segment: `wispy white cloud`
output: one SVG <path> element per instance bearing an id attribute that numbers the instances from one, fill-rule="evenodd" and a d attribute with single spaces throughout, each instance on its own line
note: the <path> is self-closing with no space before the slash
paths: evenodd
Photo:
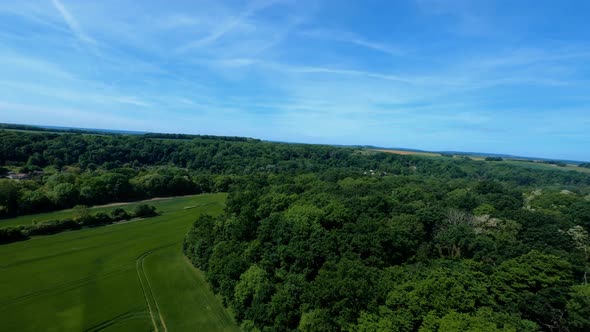
<path id="1" fill-rule="evenodd" d="M 7 102 L 0 100 L 0 113 L 4 114 L 1 121 L 15 123 L 27 123 L 31 124 L 80 127 L 80 123 L 85 123 L 89 126 L 94 128 L 117 129 L 133 129 L 142 130 L 142 128 L 148 128 L 153 125 L 148 119 L 120 114 L 113 114 L 112 112 L 106 111 L 50 106 L 37 106 L 24 103 L 17 103 Z"/>
<path id="2" fill-rule="evenodd" d="M 168 29 L 189 28 L 199 27 L 205 25 L 202 19 L 185 13 L 174 13 L 172 14 L 164 15 L 163 17 L 159 18 L 156 22 L 157 27 L 168 30 Z"/>
<path id="3" fill-rule="evenodd" d="M 52 13 L 55 8 L 52 3 L 48 2 L 15 1 L 5 1 L 0 3 L 0 13 L 20 18 L 50 31 L 66 32 L 68 28 L 63 26 L 61 23 L 61 18 L 59 21 L 53 17 Z"/>
<path id="4" fill-rule="evenodd" d="M 585 125 L 583 104 L 587 104 L 590 87 L 582 62 L 590 57 L 590 50 L 580 42 L 536 40 L 537 44 L 516 38 L 517 42 L 499 40 L 488 29 L 494 21 L 485 15 L 486 2 L 419 0 L 419 11 L 407 27 L 404 18 L 394 24 L 409 35 L 414 33 L 417 40 L 398 34 L 375 33 L 365 27 L 347 26 L 352 21 L 337 15 L 326 20 L 320 15 L 333 15 L 333 8 L 315 8 L 311 2 L 271 0 L 255 2 L 202 0 L 198 4 L 159 3 L 139 4 L 130 0 L 107 0 L 96 2 L 77 2 L 62 0 L 0 3 L 0 14 L 21 25 L 0 32 L 0 70 L 3 74 L 0 92 L 0 121 L 7 119 L 7 103 L 12 103 L 11 120 L 19 114 L 56 121 L 50 111 L 93 124 L 91 117 L 104 110 L 105 118 L 135 129 L 241 134 L 276 139 L 303 140 L 315 142 L 381 144 L 441 149 L 443 143 L 458 148 L 476 141 L 504 141 L 502 136 L 487 138 L 482 133 L 504 133 L 515 135 L 505 124 L 551 126 L 509 115 L 518 113 L 541 114 L 541 107 L 558 114 L 556 105 L 567 103 L 580 106 L 570 113 L 579 127 Z M 365 16 L 388 31 L 394 28 L 390 21 Z M 475 40 L 473 34 L 486 37 L 486 46 Z M 559 121 L 559 131 L 569 130 Z M 411 30 L 423 25 L 428 31 Z M 108 118 L 118 112 L 126 116 Z M 132 113 L 143 122 L 133 121 Z M 432 33 L 433 24 L 441 28 Z"/>
<path id="5" fill-rule="evenodd" d="M 63 4 L 60 0 L 52 0 L 53 5 L 59 12 L 62 16 L 64 20 L 74 35 L 81 41 L 88 44 L 94 45 L 97 43 L 94 39 L 87 35 L 73 15 L 70 12 Z"/>
<path id="6" fill-rule="evenodd" d="M 210 33 L 203 37 L 182 46 L 177 49 L 178 52 L 183 53 L 195 49 L 200 48 L 215 42 L 234 30 L 241 27 L 242 28 L 249 25 L 248 19 L 259 11 L 263 10 L 281 2 L 278 0 L 264 0 L 262 1 L 255 1 L 250 3 L 240 12 L 227 18 L 222 22 L 219 23 Z M 183 21 L 187 22 L 186 16 Z M 192 21 L 194 23 L 194 17 Z"/>
<path id="7" fill-rule="evenodd" d="M 31 83 L 22 83 L 10 81 L 0 80 L 0 85 L 5 91 L 17 92 L 21 94 L 27 93 L 30 98 L 34 96 L 42 96 L 51 98 L 53 100 L 60 100 L 65 102 L 88 103 L 92 103 L 92 105 L 105 105 L 110 107 L 114 107 L 120 105 L 129 105 L 143 107 L 143 108 L 153 106 L 152 103 L 135 96 L 128 96 L 115 93 L 88 91 L 87 82 L 82 88 L 70 84 L 59 86 L 53 86 Z M 104 88 L 97 85 L 93 87 L 98 90 L 104 90 Z"/>
<path id="8" fill-rule="evenodd" d="M 348 43 L 375 51 L 394 56 L 400 56 L 408 52 L 399 46 L 393 46 L 386 43 L 382 43 L 366 39 L 354 33 L 321 29 L 313 29 L 311 30 L 300 31 L 300 35 L 312 38 L 335 41 L 339 42 Z"/>
<path id="9" fill-rule="evenodd" d="M 27 55 L 6 51 L 0 53 L 0 66 L 4 67 L 8 69 L 20 68 L 24 71 L 28 71 L 63 79 L 74 79 L 75 75 L 61 67 L 60 65 L 43 60 L 34 58 Z"/>
<path id="10" fill-rule="evenodd" d="M 417 84 L 428 80 L 427 78 L 415 77 L 407 77 L 390 74 L 372 72 L 359 70 L 349 69 L 343 69 L 323 67 L 299 67 L 301 66 L 291 67 L 288 66 L 283 68 L 294 73 L 313 74 L 331 74 L 341 76 L 343 75 L 348 76 L 360 76 L 382 80 L 398 82 L 403 83 L 413 84 Z"/>
<path id="11" fill-rule="evenodd" d="M 404 54 L 404 52 L 400 48 L 396 48 L 385 44 L 369 41 L 365 39 L 357 38 L 350 40 L 351 43 L 371 49 L 395 56 L 399 56 Z"/>
<path id="12" fill-rule="evenodd" d="M 452 18 L 453 22 L 448 28 L 452 29 L 455 32 L 464 35 L 487 35 L 496 33 L 504 28 L 493 23 L 488 20 L 489 15 L 484 15 L 491 10 L 490 1 L 480 1 L 458 0 L 451 1 L 439 0 L 414 0 L 418 8 L 424 13 L 430 15 L 446 16 Z"/>

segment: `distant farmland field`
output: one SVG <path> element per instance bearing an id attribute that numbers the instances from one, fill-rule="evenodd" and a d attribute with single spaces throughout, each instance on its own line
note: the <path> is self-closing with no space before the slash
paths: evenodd
<path id="1" fill-rule="evenodd" d="M 371 151 L 372 151 L 397 154 L 404 155 L 416 155 L 421 156 L 440 157 L 441 155 L 442 154 L 431 152 L 427 152 L 415 151 L 405 150 L 385 149 L 371 149 Z"/>
<path id="2" fill-rule="evenodd" d="M 0 319 L 4 331 L 231 331 L 237 331 L 237 327 L 219 301 L 209 289 L 200 271 L 195 270 L 182 254 L 181 245 L 184 235 L 199 213 L 219 214 L 222 210 L 225 198 L 225 194 L 210 194 L 184 197 L 159 201 L 158 208 L 163 214 L 157 217 L 138 221 L 38 237 L 27 241 L 0 246 Z M 19 219 L 23 222 L 28 222 L 24 217 Z"/>
<path id="3" fill-rule="evenodd" d="M 89 208 L 89 212 L 94 214 L 100 212 L 111 213 L 109 212 L 116 208 L 122 208 L 131 213 L 137 205 L 143 204 L 147 204 L 155 206 L 159 212 L 164 213 L 180 210 L 194 206 L 195 197 L 200 197 L 198 196 L 184 196 L 180 197 L 159 198 L 136 202 L 110 204 L 106 205 L 93 207 Z M 52 212 L 21 216 L 15 218 L 0 220 L 0 227 L 25 225 L 29 225 L 34 222 L 42 222 L 59 219 L 65 219 L 72 216 L 73 213 L 71 209 Z"/>
<path id="4" fill-rule="evenodd" d="M 576 171 L 586 173 L 590 173 L 590 169 L 584 168 L 569 164 L 563 167 L 551 164 L 540 162 L 535 162 L 523 160 L 510 159 L 506 159 L 502 161 L 493 161 L 493 163 L 501 163 L 533 169 L 567 171 Z M 442 154 L 434 152 L 428 152 L 404 150 L 386 149 L 369 149 L 369 151 L 389 153 L 403 155 L 410 155 L 430 157 L 442 157 Z M 484 161 L 486 157 L 479 155 L 473 155 L 464 154 L 460 155 L 479 161 Z"/>
<path id="5" fill-rule="evenodd" d="M 512 160 L 508 160 L 503 162 L 516 166 L 531 168 L 536 169 L 548 170 L 571 171 L 576 171 L 586 173 L 590 173 L 590 169 L 580 167 L 573 165 L 569 165 L 562 167 L 556 165 L 548 164 L 537 162 L 536 163 L 523 161 Z"/>

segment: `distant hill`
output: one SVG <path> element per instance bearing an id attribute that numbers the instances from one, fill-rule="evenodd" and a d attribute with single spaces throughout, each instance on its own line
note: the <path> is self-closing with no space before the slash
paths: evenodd
<path id="1" fill-rule="evenodd" d="M 431 151 L 416 149 L 384 147 L 380 147 L 368 145 L 358 146 L 355 147 L 377 150 L 403 151 L 412 152 L 419 154 L 430 154 L 451 155 L 473 157 L 500 157 L 504 159 L 520 160 L 525 161 L 550 162 L 560 162 L 573 165 L 578 165 L 586 163 L 585 161 L 581 161 L 562 159 L 556 159 L 533 157 L 529 157 L 506 154 L 489 153 L 479 152 L 451 151 Z"/>
<path id="2" fill-rule="evenodd" d="M 101 134 L 111 134 L 134 135 L 142 135 L 147 133 L 145 132 L 136 131 L 120 130 L 103 129 L 89 128 L 78 128 L 72 127 L 52 126 L 36 125 L 14 124 L 0 123 L 0 129 L 16 130 L 35 131 L 47 132 L 74 133 Z"/>
<path id="3" fill-rule="evenodd" d="M 234 136 L 223 136 L 171 133 L 159 133 L 138 131 L 86 128 L 54 126 L 36 125 L 14 124 L 0 123 L 0 129 L 52 132 L 97 134 L 144 135 L 149 138 L 174 139 L 191 139 L 195 138 L 206 139 L 218 139 L 230 141 L 261 141 L 263 140 L 253 138 Z M 481 158 L 492 157 L 499 157 L 510 160 L 538 162 L 555 164 L 561 163 L 578 166 L 581 165 L 588 165 L 589 163 L 585 161 L 528 157 L 504 154 L 477 152 L 451 151 L 431 151 L 415 149 L 403 148 L 382 147 L 370 145 L 344 145 L 332 144 L 332 146 L 343 147 L 349 147 L 382 151 L 382 150 L 396 152 L 407 152 L 407 154 L 432 155 L 451 155 Z M 271 141 L 272 142 L 300 144 L 295 142 Z"/>
<path id="4" fill-rule="evenodd" d="M 55 126 L 34 125 L 12 124 L 4 124 L 0 123 L 0 129 L 45 132 L 70 133 L 99 134 L 97 135 L 131 135 L 144 136 L 147 138 L 172 139 L 179 139 L 184 140 L 197 138 L 202 139 L 213 139 L 229 141 L 259 141 L 261 140 L 246 137 L 228 136 L 203 135 L 187 134 L 163 133 L 156 133 L 137 131 L 104 129 L 67 127 Z"/>
<path id="5" fill-rule="evenodd" d="M 451 154 L 465 156 L 469 156 L 492 157 L 500 157 L 506 159 L 514 159 L 532 161 L 541 161 L 541 162 L 545 161 L 549 162 L 553 161 L 567 163 L 565 164 L 579 165 L 584 163 L 584 161 L 580 161 L 560 159 L 541 158 L 535 157 L 530 157 L 520 156 L 505 154 L 483 153 L 479 152 L 470 152 L 448 151 L 442 151 L 437 153 L 446 154 Z"/>

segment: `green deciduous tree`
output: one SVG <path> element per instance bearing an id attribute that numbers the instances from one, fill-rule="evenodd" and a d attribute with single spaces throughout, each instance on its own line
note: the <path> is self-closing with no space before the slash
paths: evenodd
<path id="1" fill-rule="evenodd" d="M 522 313 L 524 318 L 531 320 L 548 329 L 565 329 L 565 313 L 569 290 L 572 283 L 572 267 L 568 262 L 556 256 L 545 254 L 534 250 L 526 254 L 516 258 L 508 260 L 500 265 L 492 275 L 491 291 L 498 306 L 513 313 Z"/>
<path id="2" fill-rule="evenodd" d="M 53 189 L 50 193 L 50 197 L 53 203 L 57 206 L 64 208 L 71 207 L 75 205 L 78 201 L 79 197 L 79 192 L 77 188 L 73 184 L 69 183 L 58 183 Z"/>
<path id="3" fill-rule="evenodd" d="M 567 303 L 568 319 L 569 327 L 571 331 L 577 331 L 581 332 L 590 330 L 590 285 L 586 284 L 587 285 L 577 285 L 572 287 L 571 298 Z"/>
<path id="4" fill-rule="evenodd" d="M 140 204 L 135 207 L 133 211 L 135 211 L 133 213 L 135 217 L 143 218 L 152 217 L 158 215 L 157 211 L 155 206 L 150 205 L 146 204 Z"/>

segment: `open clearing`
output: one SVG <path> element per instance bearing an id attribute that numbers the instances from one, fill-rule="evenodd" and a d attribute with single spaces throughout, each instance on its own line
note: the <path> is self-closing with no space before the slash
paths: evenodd
<path id="1" fill-rule="evenodd" d="M 514 160 L 506 160 L 502 162 L 509 164 L 517 166 L 530 168 L 535 169 L 547 170 L 570 171 L 576 171 L 586 173 L 590 173 L 590 169 L 580 167 L 573 165 L 569 165 L 562 167 L 556 165 L 537 162 L 530 162 Z"/>
<path id="2" fill-rule="evenodd" d="M 404 155 L 412 155 L 436 157 L 440 157 L 442 155 L 438 153 L 424 152 L 416 151 L 404 150 L 400 150 L 380 149 L 371 149 L 371 151 L 372 151 L 397 154 Z"/>
<path id="3" fill-rule="evenodd" d="M 160 198 L 134 202 L 120 203 L 115 203 L 92 207 L 89 208 L 89 212 L 94 214 L 100 212 L 109 213 L 116 208 L 121 208 L 131 213 L 137 205 L 143 204 L 147 204 L 155 206 L 158 212 L 165 214 L 189 207 L 192 207 L 204 204 L 204 203 L 195 204 L 195 197 L 199 196 L 190 195 L 192 196 L 187 196 Z M 59 219 L 65 219 L 71 217 L 73 213 L 71 209 L 52 212 L 22 216 L 10 219 L 0 220 L 0 227 L 25 225 L 29 225 L 34 222 L 42 222 Z M 202 195 L 204 198 L 206 195 Z"/>
<path id="4" fill-rule="evenodd" d="M 207 194 L 154 202 L 163 215 L 131 223 L 66 232 L 54 235 L 38 237 L 32 240 L 0 246 L 0 318 L 2 322 L 2 330 L 13 331 L 237 331 L 235 324 L 209 288 L 202 274 L 187 261 L 181 251 L 182 239 L 199 213 L 219 214 L 222 210 L 226 194 Z M 183 209 L 187 206 L 195 206 L 190 209 Z"/>
<path id="5" fill-rule="evenodd" d="M 569 164 L 565 167 L 561 167 L 556 165 L 539 162 L 533 162 L 522 160 L 506 159 L 502 161 L 493 161 L 493 163 L 503 164 L 508 164 L 516 166 L 534 169 L 547 170 L 572 171 L 576 171 L 586 173 L 590 173 L 590 169 L 584 168 Z M 403 155 L 412 155 L 430 157 L 444 157 L 439 153 L 403 150 L 387 149 L 369 149 L 369 151 L 388 153 Z M 485 157 L 476 155 L 469 155 L 463 155 L 477 161 L 485 161 Z"/>

